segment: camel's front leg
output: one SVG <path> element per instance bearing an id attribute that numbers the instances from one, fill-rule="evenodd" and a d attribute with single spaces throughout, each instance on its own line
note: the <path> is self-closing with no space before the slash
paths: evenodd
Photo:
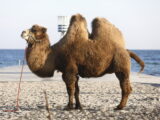
<path id="1" fill-rule="evenodd" d="M 63 74 L 63 79 L 66 85 L 67 90 L 69 98 L 68 106 L 65 108 L 68 110 L 73 109 L 73 101 L 75 93 L 75 89 L 76 79 L 77 81 L 76 75 L 67 73 L 68 74 Z"/>
<path id="2" fill-rule="evenodd" d="M 77 79 L 75 85 L 76 90 L 75 91 L 75 96 L 76 104 L 75 109 L 82 109 L 82 108 L 79 98 L 79 93 L 80 89 L 79 91 L 78 79 L 79 81 L 79 76 L 77 76 Z"/>

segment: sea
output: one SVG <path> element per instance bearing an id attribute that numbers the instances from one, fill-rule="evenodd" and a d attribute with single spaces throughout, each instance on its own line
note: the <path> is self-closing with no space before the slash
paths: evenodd
<path id="1" fill-rule="evenodd" d="M 145 63 L 145 68 L 143 73 L 146 74 L 156 76 L 160 76 L 160 50 L 130 50 L 136 53 Z M 24 58 L 24 50 L 22 50 L 0 49 L 0 68 L 12 66 L 21 65 Z M 133 72 L 139 72 L 140 68 L 140 67 L 132 58 L 131 63 L 132 61 L 131 70 Z M 26 65 L 26 62 L 25 63 Z"/>

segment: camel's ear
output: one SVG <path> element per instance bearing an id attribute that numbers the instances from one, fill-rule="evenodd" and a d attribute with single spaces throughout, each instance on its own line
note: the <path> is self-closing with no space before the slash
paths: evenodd
<path id="1" fill-rule="evenodd" d="M 42 30 L 43 33 L 46 33 L 47 29 L 48 28 L 43 27 Z"/>

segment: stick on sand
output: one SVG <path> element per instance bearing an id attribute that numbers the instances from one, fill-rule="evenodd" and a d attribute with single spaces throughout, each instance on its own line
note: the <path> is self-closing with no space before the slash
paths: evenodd
<path id="1" fill-rule="evenodd" d="M 46 109 L 48 113 L 47 119 L 48 118 L 50 120 L 51 120 L 51 114 L 50 113 L 48 100 L 46 91 L 44 90 L 45 97 L 46 103 Z"/>

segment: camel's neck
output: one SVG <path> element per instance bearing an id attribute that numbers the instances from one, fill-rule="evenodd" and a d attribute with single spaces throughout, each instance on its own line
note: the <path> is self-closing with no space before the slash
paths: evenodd
<path id="1" fill-rule="evenodd" d="M 32 72 L 33 72 L 39 76 L 42 77 L 49 77 L 53 75 L 54 69 L 54 60 L 53 51 L 52 51 L 49 43 L 36 43 L 31 46 L 28 46 L 27 50 L 26 51 L 26 57 L 27 63 Z"/>

